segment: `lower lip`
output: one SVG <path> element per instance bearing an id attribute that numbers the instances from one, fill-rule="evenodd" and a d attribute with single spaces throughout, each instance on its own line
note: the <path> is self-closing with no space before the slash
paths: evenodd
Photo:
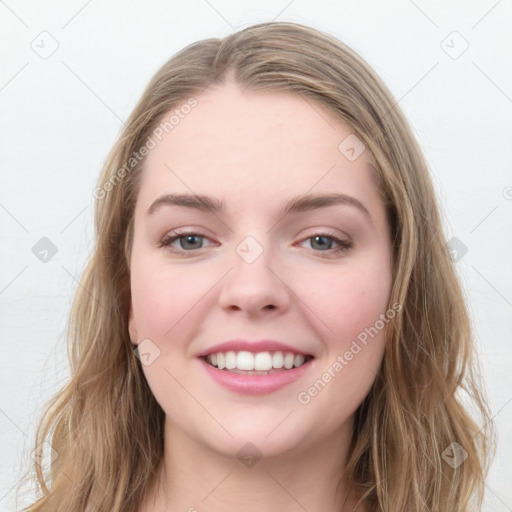
<path id="1" fill-rule="evenodd" d="M 260 395 L 274 392 L 300 379 L 310 367 L 313 360 L 311 359 L 299 367 L 270 374 L 264 375 L 247 375 L 234 373 L 224 370 L 220 370 L 212 366 L 202 359 L 200 361 L 206 371 L 217 383 L 230 390 L 237 393 L 249 395 Z"/>

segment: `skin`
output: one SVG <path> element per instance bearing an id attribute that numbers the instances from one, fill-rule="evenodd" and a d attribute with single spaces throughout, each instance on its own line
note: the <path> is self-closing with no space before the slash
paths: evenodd
<path id="1" fill-rule="evenodd" d="M 132 299 L 129 326 L 132 341 L 151 340 L 161 353 L 150 365 L 143 367 L 149 386 L 166 414 L 164 462 L 141 510 L 228 511 L 290 510 L 331 511 L 343 501 L 345 511 L 354 508 L 354 495 L 340 479 L 346 463 L 355 412 L 371 388 L 386 348 L 383 329 L 306 404 L 298 402 L 298 394 L 311 386 L 348 349 L 359 334 L 386 313 L 391 287 L 391 238 L 386 212 L 365 152 L 351 162 L 337 148 L 352 130 L 331 111 L 293 94 L 243 92 L 236 83 L 228 81 L 197 96 L 198 105 L 146 156 L 135 212 L 135 228 L 130 266 Z M 273 339 L 285 342 L 315 356 L 310 368 L 301 379 L 273 393 L 261 396 L 239 395 L 218 385 L 204 370 L 196 354 L 214 345 L 237 337 L 248 340 Z M 369 215 L 350 205 L 337 205 L 281 216 L 280 206 L 294 196 L 335 193 L 347 194 L 361 201 Z M 226 201 L 226 211 L 216 214 L 180 206 L 162 206 L 149 215 L 148 210 L 157 197 L 169 193 L 207 194 Z M 160 240 L 177 229 L 204 236 L 202 248 L 186 251 L 177 239 L 170 248 L 159 246 Z M 264 249 L 261 255 L 250 265 L 235 250 L 248 234 Z M 253 467 L 245 467 L 236 455 L 248 441 L 263 455 Z M 318 246 L 313 237 L 326 232 L 353 243 L 349 250 L 334 254 L 337 244 L 328 239 Z"/>

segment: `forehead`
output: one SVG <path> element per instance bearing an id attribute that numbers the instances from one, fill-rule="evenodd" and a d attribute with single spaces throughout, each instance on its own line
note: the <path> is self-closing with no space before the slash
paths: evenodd
<path id="1" fill-rule="evenodd" d="M 328 108 L 302 96 L 283 92 L 244 92 L 236 83 L 228 82 L 195 96 L 196 106 L 175 117 L 173 125 L 157 137 L 153 136 L 156 145 L 146 158 L 142 175 L 139 199 L 147 205 L 163 192 L 177 192 L 215 195 L 240 209 L 299 194 L 329 192 L 341 192 L 357 196 L 362 201 L 374 201 L 379 199 L 374 176 L 364 151 L 356 160 L 349 160 L 339 148 L 340 143 L 353 135 L 350 127 Z M 178 104 L 173 111 L 181 109 Z M 171 111 L 162 121 L 170 117 Z"/>

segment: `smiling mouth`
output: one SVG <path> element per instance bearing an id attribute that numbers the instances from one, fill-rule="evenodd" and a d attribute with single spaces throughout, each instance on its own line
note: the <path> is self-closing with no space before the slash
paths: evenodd
<path id="1" fill-rule="evenodd" d="M 280 351 L 269 351 L 254 353 L 247 351 L 229 351 L 210 354 L 201 358 L 209 365 L 217 369 L 239 374 L 248 375 L 268 375 L 274 373 L 292 370 L 305 364 L 313 358 L 313 356 Z"/>

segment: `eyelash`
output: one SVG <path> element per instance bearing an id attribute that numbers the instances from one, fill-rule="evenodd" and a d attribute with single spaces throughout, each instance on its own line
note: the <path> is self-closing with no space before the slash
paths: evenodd
<path id="1" fill-rule="evenodd" d="M 312 249 L 314 251 L 319 254 L 324 253 L 328 255 L 335 255 L 349 251 L 353 245 L 349 240 L 340 238 L 331 233 L 323 232 L 312 235 L 312 236 L 304 238 L 301 242 L 313 239 L 319 237 L 325 237 L 335 242 L 339 247 L 323 251 Z M 185 255 L 186 253 L 190 253 L 203 248 L 187 250 L 174 248 L 170 246 L 175 241 L 188 236 L 195 236 L 201 238 L 209 238 L 196 232 L 186 232 L 184 233 L 172 233 L 163 237 L 159 243 L 159 248 L 165 248 L 171 252 L 176 254 Z"/>

